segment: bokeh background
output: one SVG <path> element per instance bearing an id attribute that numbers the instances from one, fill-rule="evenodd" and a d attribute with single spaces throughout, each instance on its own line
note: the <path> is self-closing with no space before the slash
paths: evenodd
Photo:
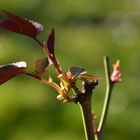
<path id="1" fill-rule="evenodd" d="M 103 78 L 94 92 L 94 96 L 92 100 L 92 105 L 97 118 L 97 124 L 99 120 L 105 92 L 105 83 L 103 61 L 103 55 L 109 55 L 112 64 L 113 63 L 120 58 L 123 83 L 117 84 L 114 90 L 111 103 L 108 120 L 104 131 L 103 140 L 140 140 L 140 113 L 139 109 L 140 105 L 140 27 L 140 0 L 75 0 L 0 0 L 0 9 L 5 9 L 23 17 L 37 21 L 44 25 L 45 31 L 38 37 L 42 40 L 46 40 L 51 28 L 55 28 L 56 34 L 56 42 L 55 46 L 57 57 L 65 71 L 71 66 L 78 66 L 86 68 L 89 73 Z M 46 85 L 42 84 L 38 81 L 27 76 L 21 75 L 9 81 L 0 87 L 0 140 L 80 140 L 84 140 L 84 131 L 82 125 L 82 121 L 79 106 L 72 103 L 64 104 L 56 99 L 57 93 L 52 89 Z M 45 55 L 33 40 L 27 37 L 0 29 L 0 64 L 4 64 L 24 60 L 28 63 L 28 69 L 33 72 L 33 66 L 36 59 L 44 57 Z M 49 70 L 50 74 L 55 77 L 54 70 L 52 66 Z M 1 12 L 0 18 L 6 18 Z"/>

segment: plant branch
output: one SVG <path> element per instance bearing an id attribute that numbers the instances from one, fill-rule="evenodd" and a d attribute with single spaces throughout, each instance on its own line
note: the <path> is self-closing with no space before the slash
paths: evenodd
<path id="1" fill-rule="evenodd" d="M 43 48 L 43 44 L 36 38 L 32 38 L 41 46 L 39 47 Z"/>
<path id="2" fill-rule="evenodd" d="M 27 73 L 29 72 L 25 73 L 27 75 L 37 79 L 41 81 L 41 82 L 46 84 L 52 87 L 61 95 L 66 99 L 69 100 L 69 96 L 68 98 L 67 93 L 64 89 L 63 91 L 60 86 L 54 82 L 53 81 L 51 78 L 48 80 L 44 79 L 44 78 L 37 75 L 33 73 Z"/>
<path id="3" fill-rule="evenodd" d="M 77 94 L 78 98 L 79 99 L 77 99 L 81 109 L 81 111 L 83 122 L 85 133 L 86 140 L 97 140 L 96 133 L 95 135 L 96 131 L 94 134 L 95 127 L 94 124 L 95 124 L 94 119 L 96 118 L 93 118 L 94 116 L 92 112 L 91 104 L 92 92 L 95 87 L 96 86 L 98 85 L 98 81 L 95 81 L 90 83 L 84 82 L 83 85 L 83 89 L 81 93 L 82 94 Z"/>
<path id="4" fill-rule="evenodd" d="M 50 59 L 54 65 L 56 72 L 58 75 L 61 74 L 62 74 L 62 69 L 58 61 L 54 55 L 52 57 L 52 54 L 50 54 L 48 49 L 45 49 L 47 50 L 43 49 L 47 47 L 43 45 L 45 44 L 43 43 L 42 43 L 36 38 L 33 39 L 39 44 L 39 46 L 44 50 L 45 50 L 45 54 L 47 51 L 47 54 Z"/>
<path id="5" fill-rule="evenodd" d="M 28 73 L 24 73 L 29 76 L 30 76 L 39 80 L 41 80 L 41 77 L 36 75 L 37 74 L 26 72 Z"/>
<path id="6" fill-rule="evenodd" d="M 105 76 L 106 80 L 106 91 L 105 96 L 104 103 L 101 116 L 98 128 L 99 138 L 102 133 L 103 128 L 107 119 L 108 112 L 110 103 L 112 90 L 114 86 L 114 84 L 110 79 L 110 70 L 109 61 L 109 57 L 105 56 L 104 59 Z"/>
<path id="7" fill-rule="evenodd" d="M 94 130 L 92 117 L 91 104 L 91 98 L 88 99 L 88 100 L 83 103 L 81 103 L 79 104 L 81 109 L 81 111 L 83 122 L 85 133 L 86 140 L 95 140 L 94 135 Z"/>

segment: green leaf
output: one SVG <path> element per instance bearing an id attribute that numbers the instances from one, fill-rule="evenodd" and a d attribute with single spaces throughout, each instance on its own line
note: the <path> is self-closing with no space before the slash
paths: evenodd
<path id="1" fill-rule="evenodd" d="M 87 72 L 84 68 L 76 67 L 70 67 L 68 71 L 73 75 L 76 77 L 78 77 L 80 75 L 86 74 Z"/>
<path id="2" fill-rule="evenodd" d="M 47 71 L 48 67 L 51 63 L 51 61 L 46 57 L 44 58 L 42 58 L 35 61 L 35 71 L 37 74 L 41 74 Z"/>

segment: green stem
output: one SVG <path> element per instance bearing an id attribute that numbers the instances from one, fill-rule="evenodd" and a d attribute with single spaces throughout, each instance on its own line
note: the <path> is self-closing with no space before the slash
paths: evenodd
<path id="1" fill-rule="evenodd" d="M 99 140 L 98 134 L 95 134 L 95 140 Z"/>
<path id="2" fill-rule="evenodd" d="M 105 75 L 106 79 L 106 91 L 105 96 L 104 103 L 102 111 L 101 117 L 98 128 L 99 136 L 100 139 L 103 129 L 103 128 L 107 119 L 108 112 L 110 103 L 112 90 L 114 86 L 114 85 L 110 80 L 110 70 L 109 63 L 109 59 L 106 55 L 104 58 Z"/>
<path id="3" fill-rule="evenodd" d="M 83 122 L 85 133 L 86 140 L 95 140 L 94 132 L 93 121 L 92 115 L 91 104 L 91 96 L 89 99 L 84 102 L 80 103 L 79 103 L 81 110 L 81 111 Z"/>

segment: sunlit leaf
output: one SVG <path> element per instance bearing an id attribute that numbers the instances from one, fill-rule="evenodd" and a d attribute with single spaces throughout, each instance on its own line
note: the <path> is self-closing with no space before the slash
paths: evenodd
<path id="1" fill-rule="evenodd" d="M 54 88 L 55 90 L 56 88 L 56 90 L 60 95 L 65 96 L 65 94 L 66 94 L 64 89 L 54 82 L 53 83 L 53 78 L 52 80 L 51 76 L 49 76 L 48 80 L 43 81 L 42 79 L 42 82 L 47 84 Z"/>
<path id="2" fill-rule="evenodd" d="M 76 77 L 78 77 L 80 75 L 86 74 L 87 72 L 84 68 L 76 67 L 70 67 L 69 70 L 70 73 Z"/>
<path id="3" fill-rule="evenodd" d="M 65 76 L 65 74 L 59 74 L 58 77 L 61 82 L 61 84 L 60 82 L 61 87 L 67 91 L 69 91 L 71 88 L 70 82 L 68 80 Z"/>
<path id="4" fill-rule="evenodd" d="M 48 67 L 51 63 L 51 61 L 46 57 L 47 58 L 42 58 L 35 61 L 35 69 L 36 73 L 41 74 L 47 71 Z"/>
<path id="5" fill-rule="evenodd" d="M 26 62 L 22 61 L 14 63 L 11 64 L 3 65 L 0 66 L 0 85 L 4 83 L 12 78 L 18 74 L 22 74 L 26 73 L 26 66 L 27 68 Z"/>
<path id="6" fill-rule="evenodd" d="M 83 74 L 83 75 L 78 76 L 78 78 L 83 80 L 90 81 L 97 81 L 102 79 L 99 77 L 87 75 Z"/>
<path id="7" fill-rule="evenodd" d="M 14 32 L 28 36 L 35 38 L 36 38 L 36 37 L 39 33 L 43 31 L 43 26 L 40 24 L 36 22 L 25 19 L 21 17 L 15 15 L 7 11 L 3 10 L 4 14 L 7 14 L 5 15 L 9 18 L 8 19 L 0 20 L 0 27 L 1 27 L 8 30 L 12 32 Z"/>

